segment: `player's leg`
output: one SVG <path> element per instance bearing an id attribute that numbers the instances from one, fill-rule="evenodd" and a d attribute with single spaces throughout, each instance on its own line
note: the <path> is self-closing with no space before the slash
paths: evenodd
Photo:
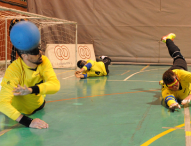
<path id="1" fill-rule="evenodd" d="M 44 108 L 46 102 L 45 99 L 43 103 L 38 109 L 34 110 L 32 114 L 33 114 L 40 110 Z"/>
<path id="2" fill-rule="evenodd" d="M 105 65 L 106 71 L 108 76 L 109 72 L 108 66 L 109 66 L 111 62 L 111 59 L 107 56 L 100 56 L 100 60 L 101 58 L 102 60 Z"/>
<path id="3" fill-rule="evenodd" d="M 187 70 L 187 64 L 184 58 L 180 52 L 180 48 L 179 50 L 178 46 L 175 45 L 173 41 L 176 36 L 175 34 L 171 33 L 167 35 L 162 37 L 161 40 L 166 43 L 166 45 L 168 49 L 170 56 L 174 59 L 172 67 L 170 68 L 171 70 L 176 69 L 182 69 Z"/>

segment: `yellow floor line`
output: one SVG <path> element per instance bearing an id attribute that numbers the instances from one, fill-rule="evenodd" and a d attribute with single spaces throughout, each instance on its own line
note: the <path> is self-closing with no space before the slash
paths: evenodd
<path id="1" fill-rule="evenodd" d="M 183 124 L 176 126 L 176 127 L 165 131 L 155 136 L 147 141 L 140 146 L 148 146 L 149 145 L 158 139 L 167 134 L 175 130 L 177 130 L 177 128 L 180 128 L 186 125 L 184 124 Z"/>
<path id="2" fill-rule="evenodd" d="M 21 124 L 18 123 L 9 128 L 4 130 L 0 131 L 0 136 L 1 136 L 11 130 L 19 126 Z"/>
<path id="3" fill-rule="evenodd" d="M 151 65 L 148 65 L 146 66 L 142 69 L 140 70 L 142 71 L 149 67 Z"/>

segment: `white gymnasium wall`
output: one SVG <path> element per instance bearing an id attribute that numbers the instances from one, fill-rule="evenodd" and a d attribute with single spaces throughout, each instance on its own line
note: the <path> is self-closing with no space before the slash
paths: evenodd
<path id="1" fill-rule="evenodd" d="M 91 59 L 95 61 L 96 60 L 93 45 L 91 44 L 78 44 L 77 47 L 77 55 L 76 52 L 75 45 L 73 44 L 47 44 L 47 45 L 46 49 L 45 54 L 49 59 L 52 64 L 53 68 L 76 68 L 77 65 L 76 64 L 78 60 L 85 60 Z"/>

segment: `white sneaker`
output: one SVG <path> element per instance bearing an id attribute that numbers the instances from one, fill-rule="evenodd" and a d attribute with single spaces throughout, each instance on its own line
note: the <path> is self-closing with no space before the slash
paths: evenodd
<path id="1" fill-rule="evenodd" d="M 99 58 L 103 60 L 105 57 L 109 57 L 107 56 L 99 56 Z"/>

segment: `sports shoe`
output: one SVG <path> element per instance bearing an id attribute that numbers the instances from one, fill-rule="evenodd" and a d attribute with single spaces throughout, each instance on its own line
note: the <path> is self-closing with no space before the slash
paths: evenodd
<path id="1" fill-rule="evenodd" d="M 160 80 L 159 83 L 159 85 L 163 85 L 164 84 L 163 80 Z"/>
<path id="2" fill-rule="evenodd" d="M 162 42 L 166 43 L 166 39 L 171 39 L 173 41 L 176 36 L 174 33 L 170 33 L 167 35 L 162 37 L 161 40 Z"/>
<path id="3" fill-rule="evenodd" d="M 99 57 L 102 61 L 105 57 L 109 57 L 107 56 L 100 56 Z"/>

